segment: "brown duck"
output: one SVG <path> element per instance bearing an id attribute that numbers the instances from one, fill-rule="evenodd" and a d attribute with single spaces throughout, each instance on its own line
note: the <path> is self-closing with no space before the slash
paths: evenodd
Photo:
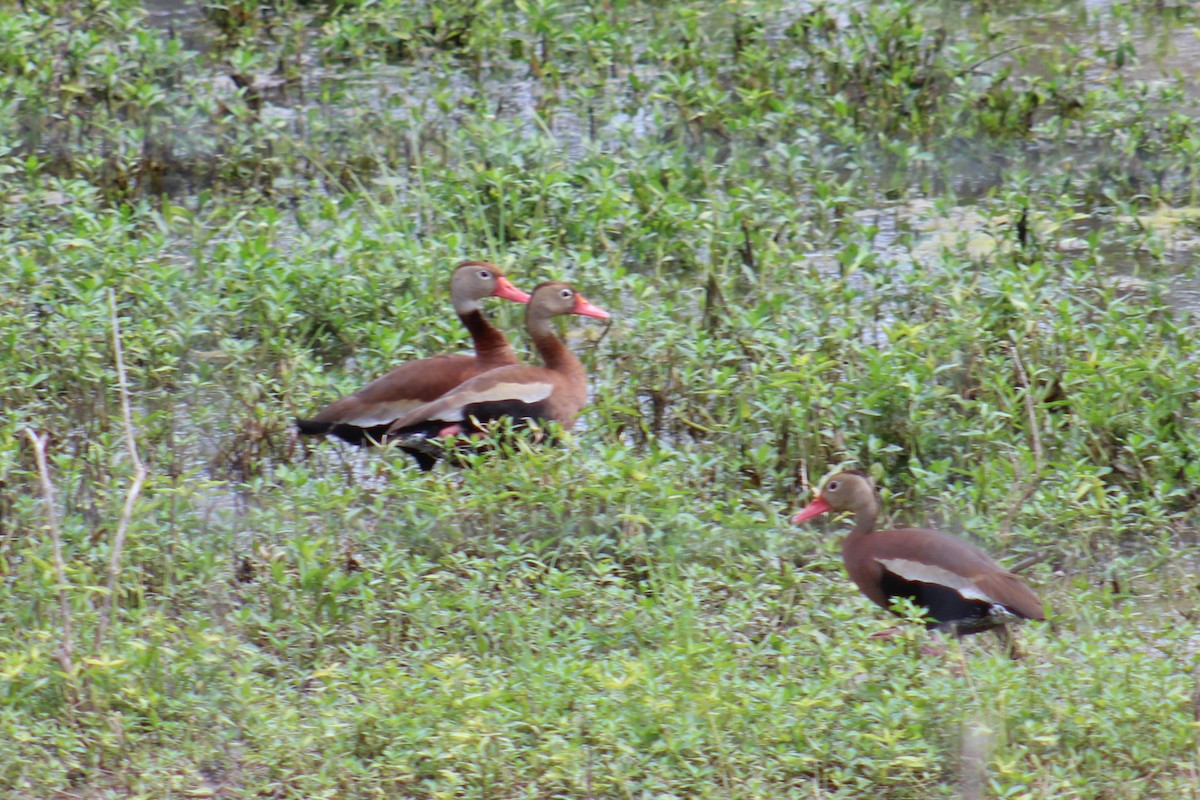
<path id="1" fill-rule="evenodd" d="M 480 432 L 491 421 L 507 418 L 518 428 L 532 421 L 554 421 L 566 429 L 572 428 L 579 412 L 587 401 L 586 373 L 580 361 L 554 333 L 551 324 L 552 317 L 569 314 L 608 319 L 608 313 L 593 305 L 566 283 L 551 281 L 535 286 L 526 310 L 526 329 L 544 366 L 512 365 L 499 367 L 472 378 L 436 400 L 413 410 L 396 420 L 387 430 L 385 438 L 436 457 L 442 450 L 441 444 L 430 441 L 456 435 L 469 435 Z"/>
<path id="2" fill-rule="evenodd" d="M 852 470 L 835 474 L 826 481 L 813 502 L 791 518 L 796 524 L 831 511 L 853 513 L 856 522 L 842 545 L 843 562 L 851 579 L 870 600 L 888 610 L 898 598 L 907 598 L 928 612 L 928 627 L 961 636 L 993 629 L 1013 657 L 1020 655 L 1009 638 L 1007 624 L 1020 619 L 1045 620 L 1043 603 L 1017 576 L 1004 570 L 992 558 L 970 543 L 933 529 L 874 530 L 881 503 L 871 479 L 863 472 Z"/>
<path id="3" fill-rule="evenodd" d="M 520 303 L 528 302 L 530 296 L 516 288 L 494 264 L 468 260 L 455 269 L 450 282 L 452 304 L 463 325 L 471 335 L 475 354 L 439 355 L 402 364 L 350 395 L 328 405 L 311 419 L 296 420 L 300 434 L 315 435 L 330 434 L 356 445 L 365 446 L 380 444 L 389 424 L 407 412 L 439 397 L 470 378 L 500 366 L 516 364 L 517 359 L 503 332 L 490 323 L 483 313 L 481 300 L 488 297 L 498 297 Z"/>

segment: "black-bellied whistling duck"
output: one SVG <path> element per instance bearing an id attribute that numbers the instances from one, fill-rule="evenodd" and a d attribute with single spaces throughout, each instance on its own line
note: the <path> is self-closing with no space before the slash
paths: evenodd
<path id="1" fill-rule="evenodd" d="M 1019 619 L 1045 620 L 1042 602 L 1017 576 L 1004 570 L 990 557 L 970 543 L 935 530 L 921 529 L 874 530 L 880 509 L 880 498 L 870 478 L 856 469 L 835 474 L 825 482 L 814 501 L 791 518 L 796 524 L 831 511 L 849 512 L 855 515 L 855 524 L 841 546 L 844 564 L 851 579 L 870 600 L 888 610 L 898 598 L 906 598 L 928 611 L 928 627 L 963 635 L 994 629 L 1013 657 L 1019 657 L 1008 636 L 1007 623 Z"/>
<path id="2" fill-rule="evenodd" d="M 593 305 L 566 283 L 551 281 L 535 286 L 526 310 L 526 329 L 545 366 L 519 365 L 503 366 L 474 377 L 441 397 L 400 417 L 388 429 L 385 439 L 432 454 L 441 450 L 441 444 L 428 441 L 462 434 L 469 435 L 478 432 L 491 421 L 508 417 L 519 427 L 529 421 L 553 421 L 570 430 L 587 399 L 586 373 L 580 361 L 555 334 L 551 326 L 551 318 L 569 313 L 607 320 L 608 313 Z"/>
<path id="3" fill-rule="evenodd" d="M 350 395 L 331 403 L 310 419 L 297 421 L 299 433 L 311 435 L 332 434 L 352 444 L 363 446 L 379 444 L 390 423 L 407 412 L 439 397 L 470 378 L 500 366 L 516 364 L 517 359 L 504 334 L 486 319 L 480 300 L 493 296 L 521 303 L 527 303 L 531 296 L 516 288 L 494 264 L 468 260 L 456 268 L 450 281 L 451 297 L 454 309 L 473 340 L 475 354 L 439 355 L 402 364 Z"/>

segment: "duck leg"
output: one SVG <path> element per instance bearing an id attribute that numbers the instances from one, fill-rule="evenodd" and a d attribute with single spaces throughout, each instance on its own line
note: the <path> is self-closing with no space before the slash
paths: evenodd
<path id="1" fill-rule="evenodd" d="M 1008 657 L 1014 661 L 1019 661 L 1024 659 L 1025 655 L 1018 645 L 1013 634 L 1009 630 L 1007 625 L 1001 624 L 992 629 Z"/>

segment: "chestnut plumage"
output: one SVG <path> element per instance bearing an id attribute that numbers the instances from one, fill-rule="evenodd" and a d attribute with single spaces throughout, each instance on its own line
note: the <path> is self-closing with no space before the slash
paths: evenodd
<path id="1" fill-rule="evenodd" d="M 530 296 L 513 286 L 498 267 L 487 262 L 467 261 L 455 268 L 450 283 L 452 303 L 462 323 L 472 337 L 474 355 L 439 355 L 402 364 L 350 395 L 331 403 L 310 419 L 296 421 L 300 434 L 317 435 L 330 434 L 359 446 L 379 444 L 390 423 L 407 412 L 439 397 L 470 378 L 500 366 L 516 364 L 517 359 L 504 334 L 486 319 L 480 300 L 493 296 L 522 303 L 528 302 Z"/>
<path id="2" fill-rule="evenodd" d="M 962 635 L 992 630 L 1008 645 L 1007 623 L 1019 619 L 1044 620 L 1043 603 L 1017 576 L 1006 571 L 980 549 L 961 539 L 931 529 L 874 530 L 881 503 L 870 477 L 858 470 L 838 472 L 826 481 L 813 502 L 791 518 L 793 522 L 801 522 L 831 511 L 854 513 L 855 525 L 842 544 L 843 561 L 850 578 L 869 599 L 888 610 L 897 599 L 907 598 L 928 612 L 928 626 Z"/>
<path id="3" fill-rule="evenodd" d="M 553 332 L 550 321 L 555 316 L 571 314 L 607 319 L 609 315 L 589 302 L 566 283 L 550 281 L 535 286 L 526 310 L 526 328 L 544 366 L 522 365 L 502 366 L 472 378 L 441 397 L 400 417 L 387 429 L 386 438 L 408 448 L 418 448 L 434 456 L 442 447 L 430 441 L 452 435 L 476 433 L 493 420 L 508 418 L 517 428 L 531 421 L 553 421 L 570 430 L 587 399 L 586 373 L 580 361 Z"/>

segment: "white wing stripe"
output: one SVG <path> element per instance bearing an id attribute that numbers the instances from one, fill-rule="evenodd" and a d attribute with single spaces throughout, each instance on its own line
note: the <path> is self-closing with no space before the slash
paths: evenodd
<path id="1" fill-rule="evenodd" d="M 391 403 L 373 405 L 364 409 L 357 414 L 340 421 L 344 423 L 361 427 L 367 427 L 389 423 L 423 404 L 419 401 L 396 401 Z"/>
<path id="2" fill-rule="evenodd" d="M 977 600 L 990 604 L 999 603 L 980 590 L 973 580 L 938 566 L 906 559 L 878 559 L 878 562 L 891 572 L 906 580 L 941 585 L 956 590 L 964 599 Z"/>

